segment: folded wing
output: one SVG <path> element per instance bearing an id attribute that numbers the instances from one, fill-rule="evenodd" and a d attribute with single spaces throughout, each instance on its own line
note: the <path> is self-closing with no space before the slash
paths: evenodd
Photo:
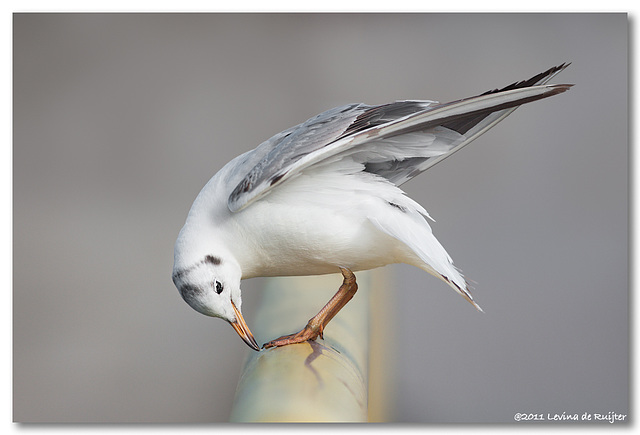
<path id="1" fill-rule="evenodd" d="M 545 85 L 551 78 L 569 65 L 561 64 L 525 81 L 514 83 L 504 88 L 490 91 L 478 96 L 443 104 L 430 101 L 401 101 L 379 106 L 354 104 L 338 107 L 322 113 L 266 142 L 268 149 L 260 148 L 261 159 L 251 167 L 229 196 L 228 207 L 233 212 L 239 211 L 265 195 L 271 190 L 312 166 L 348 156 L 363 164 L 365 171 L 379 175 L 396 185 L 402 184 L 465 146 L 502 120 L 520 105 L 548 97 L 568 90 L 571 85 Z"/>

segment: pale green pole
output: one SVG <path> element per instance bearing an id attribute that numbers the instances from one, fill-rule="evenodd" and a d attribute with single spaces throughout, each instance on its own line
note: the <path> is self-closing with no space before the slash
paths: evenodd
<path id="1" fill-rule="evenodd" d="M 368 422 L 371 289 L 374 284 L 372 273 L 379 275 L 379 271 L 356 273 L 359 289 L 354 297 L 329 324 L 324 332 L 324 338 L 316 341 L 248 353 L 238 384 L 231 417 L 232 422 Z M 268 280 L 263 292 L 263 300 L 252 329 L 260 344 L 283 335 L 296 332 L 304 327 L 309 319 L 317 313 L 337 290 L 342 282 L 341 274 L 313 277 L 275 278 Z"/>

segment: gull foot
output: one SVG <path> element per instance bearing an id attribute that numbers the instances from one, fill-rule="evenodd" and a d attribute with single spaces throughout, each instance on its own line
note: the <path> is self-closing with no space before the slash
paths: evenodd
<path id="1" fill-rule="evenodd" d="M 278 347 L 305 342 L 311 340 L 315 340 L 319 337 L 322 338 L 322 331 L 316 330 L 308 325 L 304 329 L 296 333 L 288 335 L 283 336 L 276 339 L 268 342 L 263 345 L 264 350 L 265 349 L 273 347 Z"/>
<path id="2" fill-rule="evenodd" d="M 323 330 L 329 322 L 344 306 L 354 295 L 358 288 L 354 274 L 348 269 L 344 268 L 340 268 L 344 278 L 343 282 L 338 291 L 316 316 L 310 319 L 305 328 L 298 332 L 293 334 L 283 336 L 264 344 L 263 348 L 279 347 L 287 345 L 300 343 L 312 340 L 316 340 L 318 337 L 323 338 Z"/>

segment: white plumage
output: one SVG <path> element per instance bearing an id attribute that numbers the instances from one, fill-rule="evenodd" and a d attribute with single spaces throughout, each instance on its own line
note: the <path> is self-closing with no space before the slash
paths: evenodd
<path id="1" fill-rule="evenodd" d="M 548 80 L 567 66 L 563 64 L 522 82 L 474 97 L 445 104 L 429 101 L 403 101 L 380 106 L 353 104 L 334 108 L 276 135 L 256 148 L 232 160 L 211 179 L 198 195 L 176 242 L 173 279 L 183 297 L 192 307 L 205 314 L 224 318 L 233 324 L 244 323 L 240 314 L 241 299 L 239 283 L 241 279 L 259 276 L 307 275 L 334 273 L 341 267 L 356 271 L 402 262 L 416 266 L 441 279 L 478 308 L 463 276 L 432 232 L 425 209 L 407 196 L 398 186 L 457 151 L 496 124 L 520 105 L 566 91 L 571 85 L 545 85 Z"/>

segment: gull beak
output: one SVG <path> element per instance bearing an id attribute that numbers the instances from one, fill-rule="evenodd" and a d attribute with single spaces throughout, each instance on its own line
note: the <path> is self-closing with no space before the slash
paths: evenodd
<path id="1" fill-rule="evenodd" d="M 244 341 L 248 345 L 254 350 L 259 351 L 260 349 L 253 335 L 246 324 L 242 315 L 233 302 L 232 301 L 232 306 L 236 317 L 236 321 L 230 323 L 233 328 Z"/>

